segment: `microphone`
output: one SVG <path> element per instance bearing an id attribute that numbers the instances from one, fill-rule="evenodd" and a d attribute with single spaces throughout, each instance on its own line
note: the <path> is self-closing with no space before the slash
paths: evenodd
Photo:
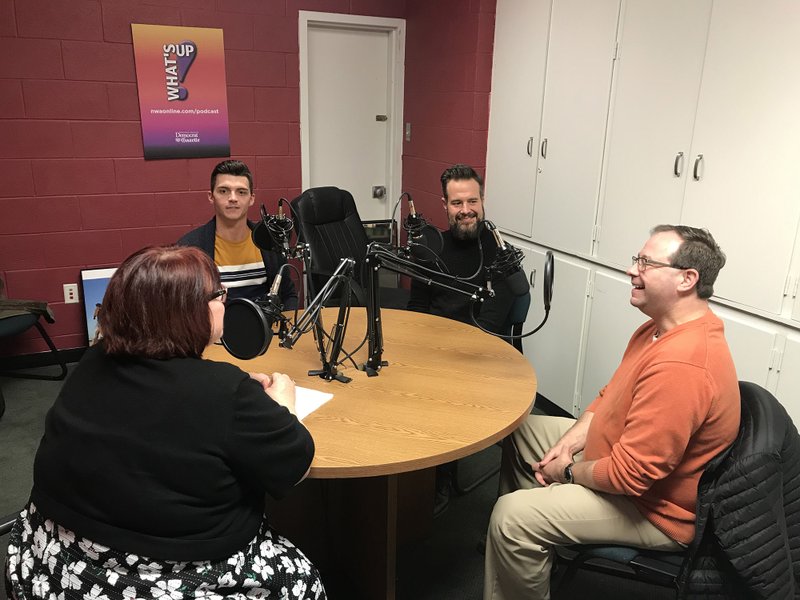
<path id="1" fill-rule="evenodd" d="M 287 259 L 290 252 L 289 245 L 289 240 L 294 224 L 292 220 L 283 213 L 283 203 L 287 200 L 281 197 L 278 202 L 278 214 L 273 216 L 268 214 L 263 203 L 260 208 L 261 220 L 252 230 L 251 237 L 254 244 L 260 249 L 266 251 L 275 251 L 280 253 Z"/>
<path id="2" fill-rule="evenodd" d="M 271 235 L 270 234 L 270 223 L 272 219 L 266 210 L 264 204 L 261 204 L 260 211 L 261 219 L 251 231 L 251 238 L 255 246 L 261 250 L 266 251 L 270 251 L 274 250 L 274 243 Z"/>
<path id="3" fill-rule="evenodd" d="M 492 234 L 497 245 L 497 251 L 494 261 L 487 269 L 487 287 L 495 276 L 506 280 L 513 295 L 522 296 L 528 293 L 530 287 L 524 272 L 521 268 L 521 264 L 524 257 L 522 251 L 505 242 L 500 232 L 492 222 L 487 220 L 485 224 Z"/>
<path id="4" fill-rule="evenodd" d="M 404 228 L 408 233 L 409 238 L 417 240 L 423 237 L 423 229 L 428 225 L 424 217 L 416 212 L 412 197 L 408 192 L 404 192 L 401 197 L 406 196 L 407 198 L 409 213 L 403 223 Z"/>

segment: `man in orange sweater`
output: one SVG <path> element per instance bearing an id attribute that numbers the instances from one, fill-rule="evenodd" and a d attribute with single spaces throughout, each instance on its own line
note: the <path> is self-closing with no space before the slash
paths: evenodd
<path id="1" fill-rule="evenodd" d="M 505 441 L 499 498 L 492 514 L 487 536 L 484 600 L 548 599 L 552 546 L 575 544 L 615 544 L 675 551 L 693 541 L 698 480 L 708 462 L 736 439 L 741 415 L 737 376 L 720 320 L 707 306 L 716 277 L 726 258 L 708 231 L 686 226 L 657 226 L 627 272 L 632 282 L 631 303 L 650 318 L 632 336 L 616 373 L 578 420 L 533 415 Z"/>

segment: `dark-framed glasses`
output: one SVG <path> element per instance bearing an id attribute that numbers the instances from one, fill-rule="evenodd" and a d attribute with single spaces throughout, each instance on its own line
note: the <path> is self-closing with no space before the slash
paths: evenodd
<path id="1" fill-rule="evenodd" d="M 649 267 L 654 267 L 658 268 L 663 267 L 680 269 L 680 267 L 675 266 L 671 264 L 653 260 L 646 257 L 638 256 L 632 256 L 632 266 L 637 265 L 639 271 L 643 272 Z"/>
<path id="2" fill-rule="evenodd" d="M 227 288 L 223 287 L 222 288 L 213 292 L 209 296 L 209 301 L 219 299 L 223 304 L 226 300 L 228 291 Z"/>

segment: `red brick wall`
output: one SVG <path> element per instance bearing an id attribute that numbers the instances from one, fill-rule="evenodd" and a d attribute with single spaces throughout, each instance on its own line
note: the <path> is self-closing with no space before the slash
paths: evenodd
<path id="1" fill-rule="evenodd" d="M 404 186 L 427 213 L 438 215 L 438 177 L 445 165 L 462 160 L 484 168 L 495 0 L 0 0 L 0 227 L 0 272 L 10 297 L 50 301 L 58 321 L 47 328 L 59 349 L 86 345 L 81 304 L 63 305 L 63 283 L 78 282 L 81 268 L 115 265 L 144 244 L 169 243 L 211 216 L 205 197 L 210 171 L 219 159 L 143 161 L 130 23 L 221 27 L 224 31 L 232 156 L 246 161 L 255 173 L 257 198 L 273 210 L 277 197 L 293 197 L 301 191 L 297 14 L 299 9 L 407 18 L 405 117 L 413 126 L 413 138 L 404 147 Z M 34 332 L 0 343 L 0 354 L 25 354 L 46 350 Z"/>
<path id="2" fill-rule="evenodd" d="M 412 194 L 417 211 L 422 211 L 428 221 L 440 227 L 446 227 L 447 221 L 441 202 L 440 175 L 446 167 L 459 162 L 470 164 L 483 175 L 485 171 L 496 0 L 407 0 L 406 20 L 407 25 L 404 121 L 412 123 L 412 141 L 405 143 L 403 166 L 403 189 Z"/>

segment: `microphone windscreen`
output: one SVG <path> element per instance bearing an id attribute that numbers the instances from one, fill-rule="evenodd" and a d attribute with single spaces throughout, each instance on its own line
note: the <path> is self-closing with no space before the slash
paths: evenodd
<path id="1" fill-rule="evenodd" d="M 518 269 L 507 277 L 506 281 L 512 294 L 516 297 L 523 296 L 529 291 L 530 286 L 525 273 L 522 269 Z"/>
<path id="2" fill-rule="evenodd" d="M 267 226 L 264 221 L 260 221 L 255 226 L 251 232 L 251 237 L 255 246 L 264 251 L 269 251 L 274 250 L 274 242 Z"/>
<path id="3" fill-rule="evenodd" d="M 236 358 L 248 360 L 264 354 L 269 347 L 273 334 L 270 324 L 260 308 L 250 300 L 242 298 L 237 298 L 229 301 L 226 305 L 223 328 L 222 344 L 229 353 Z"/>
<path id="4" fill-rule="evenodd" d="M 553 293 L 554 273 L 554 257 L 552 251 L 548 250 L 546 254 L 543 283 L 543 301 L 545 310 L 549 310 L 550 308 Z"/>

